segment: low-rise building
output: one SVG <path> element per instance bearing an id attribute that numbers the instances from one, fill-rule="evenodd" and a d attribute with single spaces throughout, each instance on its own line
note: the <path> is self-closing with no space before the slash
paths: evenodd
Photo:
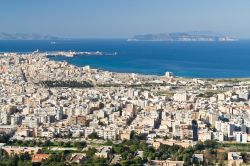
<path id="1" fill-rule="evenodd" d="M 32 162 L 35 163 L 41 163 L 47 160 L 50 156 L 50 154 L 34 154 L 32 157 Z"/>
<path id="2" fill-rule="evenodd" d="M 184 165 L 184 161 L 178 161 L 164 160 L 151 160 L 150 162 L 150 166 L 183 166 Z"/>
<path id="3" fill-rule="evenodd" d="M 241 156 L 239 152 L 228 152 L 228 166 L 241 166 L 243 162 L 242 156 Z"/>
<path id="4" fill-rule="evenodd" d="M 5 146 L 1 148 L 6 151 L 8 154 L 9 155 L 19 154 L 23 153 L 34 154 L 40 153 L 42 149 L 41 147 L 28 147 L 12 146 Z"/>
<path id="5" fill-rule="evenodd" d="M 97 149 L 98 150 L 95 154 L 96 157 L 101 158 L 110 158 L 111 156 L 111 154 L 112 146 L 103 146 Z"/>

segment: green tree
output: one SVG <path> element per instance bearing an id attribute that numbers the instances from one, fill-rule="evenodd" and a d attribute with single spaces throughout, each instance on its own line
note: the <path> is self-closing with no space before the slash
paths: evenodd
<path id="1" fill-rule="evenodd" d="M 85 147 L 86 147 L 86 142 L 82 141 L 80 142 L 74 142 L 73 146 L 78 148 L 81 149 Z"/>
<path id="2" fill-rule="evenodd" d="M 31 160 L 31 156 L 26 152 L 25 153 L 21 153 L 20 156 L 20 160 L 24 161 Z"/>
<path id="3" fill-rule="evenodd" d="M 138 149 L 136 145 L 131 145 L 129 148 L 132 153 L 135 153 L 137 150 Z"/>
<path id="4" fill-rule="evenodd" d="M 124 147 L 121 145 L 115 145 L 114 147 L 113 145 L 113 150 L 116 154 L 120 154 L 124 152 Z"/>
<path id="5" fill-rule="evenodd" d="M 99 137 L 97 133 L 95 132 L 91 133 L 89 136 L 88 134 L 88 138 L 93 139 L 99 139 Z"/>
<path id="6" fill-rule="evenodd" d="M 94 148 L 89 148 L 86 152 L 86 156 L 90 158 L 93 158 L 95 153 L 98 151 Z"/>

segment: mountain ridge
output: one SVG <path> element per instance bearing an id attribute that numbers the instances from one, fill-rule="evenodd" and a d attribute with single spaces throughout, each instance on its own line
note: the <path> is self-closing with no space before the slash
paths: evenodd
<path id="1" fill-rule="evenodd" d="M 60 38 L 55 36 L 49 35 L 43 35 L 36 33 L 31 34 L 25 33 L 9 33 L 1 32 L 0 35 L 0 40 L 59 40 Z"/>
<path id="2" fill-rule="evenodd" d="M 128 41 L 238 41 L 239 39 L 237 38 L 212 32 L 213 31 L 193 31 L 189 32 L 185 32 L 167 33 L 162 33 L 154 34 L 154 33 L 142 35 L 136 35 L 131 38 L 128 39 Z"/>

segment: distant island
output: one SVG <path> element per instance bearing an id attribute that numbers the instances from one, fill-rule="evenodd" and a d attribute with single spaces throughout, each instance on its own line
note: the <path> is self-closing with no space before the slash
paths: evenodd
<path id="1" fill-rule="evenodd" d="M 1 34 L 0 32 L 0 40 L 57 40 L 61 39 L 55 36 L 47 35 L 35 34 L 19 33 L 6 33 L 2 32 Z"/>
<path id="2" fill-rule="evenodd" d="M 172 33 L 165 34 L 165 33 L 154 34 L 136 35 L 131 38 L 128 39 L 128 41 L 237 41 L 240 39 L 233 37 L 232 37 L 225 35 L 218 34 L 210 31 L 192 31 L 194 32 L 190 32 Z"/>

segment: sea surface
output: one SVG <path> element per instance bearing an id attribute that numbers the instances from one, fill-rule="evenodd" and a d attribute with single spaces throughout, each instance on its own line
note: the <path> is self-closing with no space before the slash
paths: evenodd
<path id="1" fill-rule="evenodd" d="M 112 55 L 96 56 L 92 55 L 88 56 L 77 56 L 72 58 L 64 57 L 53 57 L 52 60 L 61 61 L 66 61 L 73 65 L 80 66 L 90 65 L 93 68 L 97 68 L 110 71 L 119 72 L 139 73 L 153 75 L 163 75 L 167 71 L 171 71 L 177 76 L 207 78 L 222 78 L 245 77 L 250 77 L 250 41 L 226 42 L 128 42 L 124 39 L 114 39 L 110 40 L 102 39 L 87 39 L 83 40 L 71 40 L 49 41 L 0 41 L 0 52 L 31 52 L 39 49 L 39 51 L 91 51 L 98 51 L 110 53 L 118 52 L 118 55 Z"/>

